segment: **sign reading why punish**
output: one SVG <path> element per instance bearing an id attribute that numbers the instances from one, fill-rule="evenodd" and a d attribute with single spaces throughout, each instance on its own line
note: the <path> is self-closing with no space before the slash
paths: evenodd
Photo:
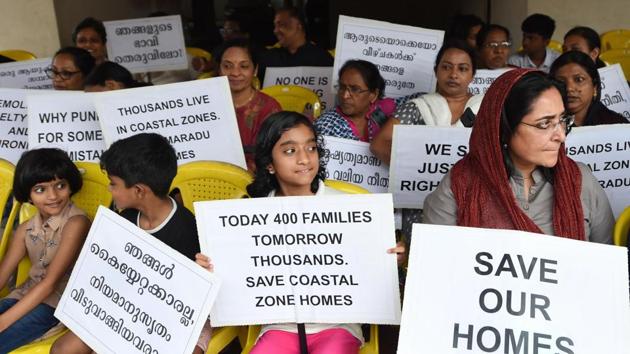
<path id="1" fill-rule="evenodd" d="M 52 58 L 43 58 L 38 59 L 14 62 L 0 64 L 0 87 L 5 88 L 39 89 L 52 89 L 52 79 L 49 78 L 44 71 L 52 62 Z"/>
<path id="2" fill-rule="evenodd" d="M 44 147 L 58 147 L 67 151 L 72 161 L 79 161 L 98 162 L 105 148 L 105 144 L 99 121 L 99 117 L 94 108 L 92 97 L 99 94 L 91 93 L 50 91 L 52 92 L 36 92 L 28 94 L 27 98 L 28 108 L 28 135 L 29 147 L 33 148 Z"/>
<path id="3" fill-rule="evenodd" d="M 180 15 L 156 17 L 115 21 L 108 21 L 103 23 L 107 33 L 107 51 L 110 60 L 126 67 L 131 73 L 186 69 L 188 64 Z"/>
<path id="4" fill-rule="evenodd" d="M 386 83 L 385 96 L 392 97 L 398 97 L 420 92 L 431 92 L 435 90 L 436 79 L 433 68 L 435 59 L 443 41 L 444 31 L 434 30 L 346 16 L 339 16 L 339 20 L 336 44 L 336 52 L 333 70 L 333 83 L 338 81 L 338 71 L 347 60 L 354 59 L 362 59 L 374 63 L 378 68 Z"/>
<path id="5" fill-rule="evenodd" d="M 192 81 L 180 83 L 99 93 L 95 98 L 95 103 L 99 116 L 103 117 L 101 124 L 107 146 L 111 145 L 114 141 L 140 133 L 156 133 L 164 135 L 175 148 L 179 164 L 202 160 L 211 160 L 227 162 L 246 168 L 245 160 L 237 125 L 235 114 L 226 77 Z"/>
<path id="6" fill-rule="evenodd" d="M 0 89 L 0 157 L 16 165 L 22 153 L 28 149 L 27 109 L 26 102 L 26 97 L 27 91 L 19 89 Z"/>
<path id="7" fill-rule="evenodd" d="M 555 353 L 561 354 L 586 353 L 630 353 L 630 303 L 628 297 L 628 271 L 627 250 L 624 248 L 518 231 L 419 224 L 414 224 L 405 295 L 398 350 L 398 354 L 433 353 L 481 353 L 514 354 Z"/>
<path id="8" fill-rule="evenodd" d="M 98 353 L 191 353 L 196 344 L 202 328 L 219 289 L 219 280 L 209 272 L 107 208 L 100 207 L 56 311 L 54 315 Z"/>
<path id="9" fill-rule="evenodd" d="M 400 305 L 396 257 L 385 252 L 395 245 L 392 202 L 390 194 L 344 195 L 312 197 L 259 198 L 246 200 L 231 200 L 194 203 L 202 252 L 209 255 L 215 266 L 215 273 L 223 279 L 222 289 L 211 314 L 211 324 L 219 326 L 294 322 L 327 323 L 368 323 L 397 324 L 400 317 Z"/>

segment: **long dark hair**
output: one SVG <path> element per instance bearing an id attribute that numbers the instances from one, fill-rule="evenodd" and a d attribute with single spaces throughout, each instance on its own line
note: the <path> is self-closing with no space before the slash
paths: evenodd
<path id="1" fill-rule="evenodd" d="M 304 115 L 296 112 L 288 111 L 280 111 L 269 116 L 263 123 L 256 137 L 255 158 L 256 171 L 253 182 L 247 186 L 247 192 L 252 197 L 267 197 L 271 191 L 280 188 L 275 174 L 271 174 L 267 168 L 272 162 L 272 150 L 284 132 L 299 125 L 303 125 L 310 129 L 316 139 L 319 162 L 319 168 L 317 173 L 311 184 L 311 192 L 316 193 L 318 189 L 320 180 L 324 181 L 326 172 L 325 168 L 326 164 L 325 152 L 323 146 L 323 139 L 317 133 L 311 121 Z"/>

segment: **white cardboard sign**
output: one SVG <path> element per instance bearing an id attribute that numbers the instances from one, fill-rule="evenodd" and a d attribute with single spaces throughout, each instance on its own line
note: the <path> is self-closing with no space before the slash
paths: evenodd
<path id="1" fill-rule="evenodd" d="M 53 89 L 52 80 L 45 74 L 44 70 L 51 65 L 52 59 L 50 58 L 42 58 L 32 60 L 12 62 L 0 64 L 0 87 L 5 88 L 38 89 Z"/>
<path id="2" fill-rule="evenodd" d="M 444 176 L 456 162 L 462 158 L 467 152 L 471 129 L 467 128 L 439 127 L 430 126 L 394 125 L 392 152 L 390 167 L 390 182 L 389 191 L 393 194 L 395 207 L 402 208 L 422 209 L 425 198 L 438 186 Z"/>
<path id="3" fill-rule="evenodd" d="M 103 22 L 107 33 L 107 48 L 109 60 L 125 66 L 132 73 L 186 69 L 188 64 L 181 19 L 179 15 L 169 16 Z"/>
<path id="4" fill-rule="evenodd" d="M 245 160 L 228 83 L 226 77 L 215 78 L 164 85 L 138 88 L 100 93 L 94 98 L 97 111 L 102 118 L 101 124 L 106 142 L 108 146 L 117 140 L 141 133 L 157 133 L 166 137 L 176 150 L 179 164 L 202 160 L 224 161 L 246 168 Z"/>
<path id="5" fill-rule="evenodd" d="M 63 295 L 54 315 L 98 353 L 191 353 L 196 344 L 202 328 L 218 292 L 220 283 L 216 277 L 187 258 L 108 209 L 100 206 L 97 214 Z"/>
<path id="6" fill-rule="evenodd" d="M 601 102 L 609 109 L 621 114 L 630 121 L 630 89 L 620 65 L 618 63 L 613 65 L 604 67 L 599 69 L 600 78 L 602 83 Z"/>
<path id="7" fill-rule="evenodd" d="M 471 94 L 476 95 L 483 95 L 486 93 L 490 86 L 499 76 L 508 71 L 512 68 L 504 68 L 502 69 L 480 69 L 476 70 L 475 76 L 469 85 L 468 90 Z"/>
<path id="8" fill-rule="evenodd" d="M 0 158 L 4 159 L 15 165 L 19 159 L 22 153 L 28 149 L 28 132 L 26 96 L 27 91 L 19 89 L 0 89 Z"/>
<path id="9" fill-rule="evenodd" d="M 202 252 L 209 255 L 214 264 L 215 274 L 223 279 L 222 288 L 211 314 L 211 324 L 218 326 L 293 322 L 320 323 L 364 323 L 397 324 L 400 317 L 400 304 L 396 258 L 393 254 L 387 254 L 386 250 L 395 246 L 392 198 L 387 194 L 364 194 L 309 197 L 282 197 L 241 200 L 228 200 L 194 203 Z"/>
<path id="10" fill-rule="evenodd" d="M 385 96 L 390 97 L 400 97 L 419 92 L 435 92 L 436 77 L 433 70 L 435 59 L 443 41 L 444 32 L 440 30 L 434 30 L 360 18 L 345 16 L 340 16 L 338 26 L 333 74 L 333 83 L 338 81 L 338 71 L 347 60 L 354 59 L 363 59 L 374 63 L 379 69 L 386 83 Z"/>
<path id="11" fill-rule="evenodd" d="M 327 151 L 328 158 L 328 162 L 326 170 L 327 174 L 327 179 L 332 179 L 352 183 L 360 186 L 373 193 L 387 193 L 389 182 L 389 168 L 384 163 L 371 153 L 369 149 L 369 143 L 347 139 L 325 136 L 325 147 Z"/>
<path id="12" fill-rule="evenodd" d="M 630 306 L 628 294 L 628 261 L 626 248 L 579 241 L 518 231 L 414 224 L 398 350 L 398 354 L 439 353 L 630 353 Z"/>
<path id="13" fill-rule="evenodd" d="M 266 69 L 263 87 L 267 87 L 275 85 L 295 85 L 310 89 L 318 95 L 321 105 L 322 113 L 326 110 L 333 109 L 335 105 L 335 96 L 330 89 L 332 78 L 332 67 L 270 67 Z"/>
<path id="14" fill-rule="evenodd" d="M 616 125 L 607 125 L 573 128 L 565 143 L 567 155 L 574 160 L 587 164 L 606 193 L 615 217 L 618 217 L 625 208 L 630 205 L 630 124 L 618 124 Z"/>
<path id="15" fill-rule="evenodd" d="M 99 94 L 78 92 L 66 92 L 54 91 L 46 94 L 38 92 L 27 94 L 28 118 L 28 135 L 29 147 L 33 148 L 44 147 L 58 147 L 67 151 L 72 161 L 79 161 L 98 162 L 105 148 L 105 144 L 99 121 L 99 117 L 94 107 L 92 97 Z"/>

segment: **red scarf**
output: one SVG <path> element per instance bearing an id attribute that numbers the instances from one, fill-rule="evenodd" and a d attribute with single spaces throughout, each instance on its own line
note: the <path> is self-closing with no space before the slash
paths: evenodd
<path id="1" fill-rule="evenodd" d="M 452 190 L 458 206 L 457 225 L 464 226 L 521 230 L 531 232 L 542 233 L 541 229 L 520 209 L 509 183 L 507 172 L 504 164 L 499 136 L 501 114 L 504 103 L 513 85 L 524 75 L 533 70 L 513 69 L 503 74 L 491 85 L 482 102 L 471 135 L 468 154 L 451 169 Z M 559 151 L 558 162 L 553 168 L 553 188 L 554 192 L 553 215 L 554 235 L 581 240 L 585 239 L 582 204 L 580 199 L 581 185 L 581 174 L 576 163 L 566 156 L 564 144 L 562 144 Z"/>

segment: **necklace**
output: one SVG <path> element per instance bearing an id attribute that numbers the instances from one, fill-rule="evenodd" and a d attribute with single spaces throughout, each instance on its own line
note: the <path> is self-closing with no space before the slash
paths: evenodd
<path id="1" fill-rule="evenodd" d="M 237 104 L 235 102 L 235 107 L 239 108 L 246 105 L 255 97 L 256 91 L 255 89 L 252 89 L 252 91 L 249 97 L 243 103 Z"/>

